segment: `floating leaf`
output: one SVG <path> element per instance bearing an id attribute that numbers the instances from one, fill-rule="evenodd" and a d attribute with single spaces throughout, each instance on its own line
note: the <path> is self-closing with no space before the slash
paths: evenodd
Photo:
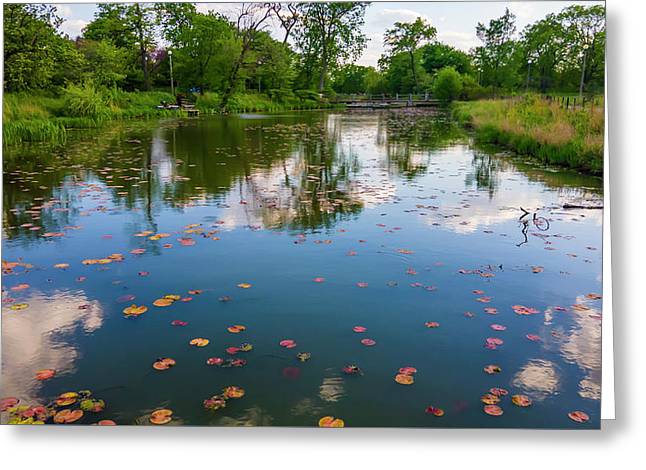
<path id="1" fill-rule="evenodd" d="M 437 322 L 431 321 L 427 322 L 426 321 L 425 326 L 428 328 L 437 328 L 441 325 Z"/>
<path id="2" fill-rule="evenodd" d="M 376 343 L 376 341 L 372 339 L 368 338 L 365 338 L 361 340 L 361 344 L 365 345 L 366 346 L 374 346 Z"/>
<path id="3" fill-rule="evenodd" d="M 499 396 L 491 393 L 488 393 L 482 396 L 481 395 L 480 401 L 485 404 L 492 405 L 496 404 L 500 402 L 500 400 Z"/>
<path id="4" fill-rule="evenodd" d="M 204 408 L 211 411 L 215 411 L 222 408 L 226 407 L 226 398 L 221 395 L 215 395 L 203 401 Z"/>
<path id="5" fill-rule="evenodd" d="M 317 277 L 313 279 L 313 282 L 317 283 L 321 283 L 325 282 L 325 278 L 321 277 Z"/>
<path id="6" fill-rule="evenodd" d="M 408 375 L 413 375 L 417 373 L 417 369 L 413 367 L 407 366 L 399 369 L 399 374 Z"/>
<path id="7" fill-rule="evenodd" d="M 491 323 L 490 328 L 496 331 L 504 331 L 508 328 L 507 327 L 499 324 L 492 324 Z"/>
<path id="8" fill-rule="evenodd" d="M 246 330 L 246 327 L 242 325 L 233 325 L 227 328 L 227 330 L 231 333 L 238 333 L 242 332 Z"/>
<path id="9" fill-rule="evenodd" d="M 540 336 L 533 334 L 527 334 L 526 337 L 528 340 L 533 341 L 538 341 L 540 340 Z"/>
<path id="10" fill-rule="evenodd" d="M 279 343 L 280 346 L 290 349 L 296 347 L 297 345 L 295 341 L 290 339 L 284 339 L 286 340 L 281 340 Z"/>
<path id="11" fill-rule="evenodd" d="M 414 383 L 414 379 L 412 375 L 404 374 L 397 374 L 395 377 L 395 381 L 400 384 L 405 385 L 409 385 Z"/>
<path id="12" fill-rule="evenodd" d="M 187 326 L 188 324 L 188 322 L 179 320 L 173 320 L 172 322 L 171 320 L 171 325 L 174 326 Z"/>
<path id="13" fill-rule="evenodd" d="M 53 419 L 55 423 L 61 424 L 65 424 L 74 422 L 80 419 L 84 415 L 83 411 L 79 409 L 73 410 L 65 409 L 60 411 L 55 414 Z"/>
<path id="14" fill-rule="evenodd" d="M 357 282 L 356 285 L 360 288 L 364 288 L 368 287 L 368 283 L 366 282 Z"/>
<path id="15" fill-rule="evenodd" d="M 223 396 L 228 399 L 229 398 L 233 398 L 235 399 L 243 397 L 245 394 L 245 390 L 239 387 L 235 386 L 228 386 L 223 389 Z"/>
<path id="16" fill-rule="evenodd" d="M 55 401 L 56 405 L 61 406 L 67 406 L 72 404 L 76 402 L 78 397 L 79 397 L 79 394 L 75 392 L 67 392 L 60 395 L 59 396 Z"/>
<path id="17" fill-rule="evenodd" d="M 123 309 L 123 313 L 127 316 L 138 316 L 146 312 L 148 309 L 147 307 L 143 305 L 139 306 L 132 304 L 132 305 Z"/>
<path id="18" fill-rule="evenodd" d="M 240 283 L 236 285 L 238 286 L 237 287 L 244 289 L 247 289 L 252 287 L 252 284 L 246 283 Z"/>
<path id="19" fill-rule="evenodd" d="M 354 326 L 353 329 L 353 331 L 357 333 L 361 333 L 367 331 L 367 328 L 362 326 Z"/>
<path id="20" fill-rule="evenodd" d="M 97 413 L 102 412 L 105 408 L 105 401 L 98 399 L 89 399 L 89 398 L 81 401 L 79 405 L 81 409 L 85 412 L 92 412 Z"/>
<path id="21" fill-rule="evenodd" d="M 345 424 L 343 420 L 339 418 L 336 418 L 332 416 L 325 416 L 320 419 L 318 423 L 318 427 L 331 428 L 343 428 Z"/>
<path id="22" fill-rule="evenodd" d="M 153 363 L 153 368 L 160 371 L 162 370 L 166 370 L 176 365 L 176 361 L 174 359 L 170 358 L 162 358 L 157 360 L 157 361 Z"/>
<path id="23" fill-rule="evenodd" d="M 502 370 L 499 366 L 495 365 L 488 365 L 483 369 L 486 373 L 491 374 L 493 374 L 500 373 Z"/>
<path id="24" fill-rule="evenodd" d="M 101 420 L 96 423 L 97 425 L 102 426 L 115 426 L 116 424 L 113 420 L 109 420 L 105 419 L 107 420 Z"/>
<path id="25" fill-rule="evenodd" d="M 508 391 L 506 389 L 497 387 L 493 387 L 488 391 L 492 394 L 498 396 L 504 396 L 508 395 Z"/>
<path id="26" fill-rule="evenodd" d="M 588 421 L 589 417 L 585 412 L 581 411 L 573 411 L 569 413 L 568 412 L 568 417 L 574 421 L 580 423 L 584 423 Z"/>
<path id="27" fill-rule="evenodd" d="M 160 307 L 164 307 L 169 306 L 174 303 L 174 300 L 165 298 L 159 298 L 161 299 L 156 299 L 153 303 L 154 306 Z"/>
<path id="28" fill-rule="evenodd" d="M 342 368 L 342 371 L 346 374 L 350 375 L 354 375 L 361 374 L 361 370 L 358 366 L 354 365 L 347 365 Z"/>
<path id="29" fill-rule="evenodd" d="M 503 414 L 503 411 L 499 406 L 495 405 L 485 405 L 483 409 L 484 412 L 489 415 L 494 416 L 499 416 Z"/>
<path id="30" fill-rule="evenodd" d="M 173 411 L 169 409 L 160 409 L 152 412 L 149 421 L 153 424 L 157 425 L 161 425 L 169 423 L 172 419 Z"/>
<path id="31" fill-rule="evenodd" d="M 21 401 L 17 398 L 13 397 L 7 397 L 0 399 L 0 412 L 2 412 L 6 411 L 10 408 L 14 407 Z"/>
<path id="32" fill-rule="evenodd" d="M 431 414 L 435 416 L 440 417 L 444 415 L 444 411 L 440 408 L 439 408 L 432 406 L 428 406 L 425 410 L 425 411 L 427 414 Z"/>
<path id="33" fill-rule="evenodd" d="M 49 379 L 53 377 L 56 373 L 57 372 L 53 369 L 42 369 L 44 370 L 40 370 L 36 371 L 35 375 L 35 379 L 41 381 Z"/>
<path id="34" fill-rule="evenodd" d="M 11 291 L 19 291 L 27 289 L 31 286 L 30 285 L 25 283 L 21 283 L 10 288 Z"/>
<path id="35" fill-rule="evenodd" d="M 311 353 L 307 352 L 302 352 L 296 354 L 297 359 L 302 362 L 305 362 L 311 358 Z"/>
<path id="36" fill-rule="evenodd" d="M 218 366 L 223 364 L 224 360 L 222 358 L 218 357 L 211 357 L 207 359 L 206 364 L 209 365 L 214 365 Z"/>
<path id="37" fill-rule="evenodd" d="M 227 354 L 233 355 L 237 354 L 240 350 L 240 348 L 236 347 L 229 347 L 225 349 L 225 352 L 229 353 Z"/>
<path id="38" fill-rule="evenodd" d="M 532 402 L 530 398 L 528 396 L 518 394 L 520 395 L 513 395 L 511 398 L 512 403 L 520 407 L 527 407 L 531 406 Z"/>
<path id="39" fill-rule="evenodd" d="M 589 293 L 585 295 L 586 298 L 592 300 L 598 300 L 602 298 L 603 297 L 599 294 L 595 293 Z"/>
<path id="40" fill-rule="evenodd" d="M 10 306 L 10 309 L 14 311 L 19 311 L 24 310 L 29 307 L 29 304 L 25 303 L 17 303 L 19 304 L 14 304 Z"/>
<path id="41" fill-rule="evenodd" d="M 210 341 L 208 339 L 202 338 L 195 338 L 190 340 L 189 344 L 198 347 L 204 347 L 208 345 Z"/>

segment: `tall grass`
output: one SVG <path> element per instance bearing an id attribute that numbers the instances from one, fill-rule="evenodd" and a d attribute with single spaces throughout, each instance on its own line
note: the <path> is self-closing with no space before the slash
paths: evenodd
<path id="1" fill-rule="evenodd" d="M 66 129 L 83 129 L 100 127 L 110 120 L 141 118 L 152 118 L 161 116 L 176 115 L 177 111 L 160 110 L 155 108 L 163 100 L 169 102 L 174 101 L 171 94 L 163 92 L 126 92 L 119 90 L 98 89 L 90 84 L 68 86 L 57 97 L 41 93 L 29 94 L 25 93 L 11 94 L 3 94 L 3 145 L 14 145 L 23 142 L 45 141 L 65 142 Z"/>
<path id="2" fill-rule="evenodd" d="M 276 90 L 270 90 L 271 94 L 249 92 L 234 94 L 229 101 L 226 111 L 233 113 L 256 112 L 278 112 L 290 110 L 303 110 L 327 108 L 333 107 L 328 102 L 320 100 L 316 97 L 307 95 L 287 93 Z M 219 93 L 207 92 L 202 95 L 197 96 L 196 105 L 198 109 L 204 113 L 209 113 L 213 114 L 221 112 L 220 103 L 220 97 Z"/>
<path id="3" fill-rule="evenodd" d="M 4 95 L 3 111 L 3 145 L 14 145 L 21 142 L 44 141 L 60 142 L 65 140 L 65 129 L 96 128 L 111 120 L 121 120 L 137 118 L 151 118 L 182 115 L 182 111 L 158 109 L 155 107 L 163 101 L 171 103 L 175 101 L 170 93 L 157 91 L 143 92 L 127 92 L 116 89 L 97 88 L 90 83 L 79 85 L 70 85 L 57 96 L 41 93 L 29 94 L 25 93 Z M 329 103 L 318 99 L 315 93 L 294 93 L 275 90 L 270 96 L 263 93 L 237 93 L 230 100 L 227 111 L 235 113 L 248 112 L 276 112 L 300 109 L 316 109 L 330 107 Z M 215 92 L 197 96 L 197 108 L 204 113 L 220 113 L 220 95 Z"/>
<path id="4" fill-rule="evenodd" d="M 518 152 L 536 157 L 547 163 L 559 164 L 594 174 L 603 174 L 604 117 L 603 106 L 573 110 L 565 110 L 556 103 L 545 100 L 538 96 L 528 95 L 520 99 L 506 100 L 484 100 L 472 102 L 456 103 L 453 108 L 454 117 L 463 124 L 475 128 L 477 140 L 506 146 Z"/>

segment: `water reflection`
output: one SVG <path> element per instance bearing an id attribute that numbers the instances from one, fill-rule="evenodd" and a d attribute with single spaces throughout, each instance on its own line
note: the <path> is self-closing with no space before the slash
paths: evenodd
<path id="1" fill-rule="evenodd" d="M 54 369 L 60 374 L 73 372 L 75 363 L 79 358 L 79 353 L 72 339 L 79 329 L 84 334 L 89 334 L 102 327 L 104 314 L 99 302 L 88 299 L 83 291 L 59 291 L 48 294 L 35 291 L 23 296 L 19 296 L 19 301 L 29 304 L 28 310 L 15 312 L 3 307 L 2 328 L 2 387 L 4 395 L 19 395 L 29 399 L 35 399 L 43 382 L 33 381 L 33 373 L 37 370 L 49 368 Z"/>
<path id="2" fill-rule="evenodd" d="M 537 401 L 543 400 L 559 392 L 561 384 L 561 378 L 556 366 L 553 362 L 539 359 L 534 359 L 529 361 L 517 372 L 512 380 L 512 385 L 518 388 L 533 399 Z"/>

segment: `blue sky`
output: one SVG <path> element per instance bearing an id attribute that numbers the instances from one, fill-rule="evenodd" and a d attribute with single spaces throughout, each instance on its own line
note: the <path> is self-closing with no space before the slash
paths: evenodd
<path id="1" fill-rule="evenodd" d="M 517 28 L 519 32 L 528 24 L 535 22 L 551 12 L 557 12 L 572 4 L 591 5 L 604 3 L 602 2 L 524 1 L 502 2 L 495 1 L 467 2 L 452 1 L 443 2 L 373 2 L 367 9 L 364 30 L 369 39 L 368 46 L 359 60 L 359 64 L 376 66 L 377 61 L 383 52 L 383 32 L 397 21 L 413 21 L 419 16 L 431 22 L 438 29 L 438 40 L 466 51 L 479 44 L 475 32 L 477 22 L 486 22 L 502 15 L 507 6 L 517 16 Z M 63 31 L 73 37 L 79 35 L 82 29 L 92 18 L 96 9 L 96 4 L 84 3 L 57 4 L 60 14 L 65 20 L 62 26 Z M 203 11 L 213 10 L 226 14 L 232 13 L 237 8 L 235 3 L 198 3 L 198 10 Z M 276 36 L 281 37 L 277 25 L 269 29 L 276 31 Z"/>

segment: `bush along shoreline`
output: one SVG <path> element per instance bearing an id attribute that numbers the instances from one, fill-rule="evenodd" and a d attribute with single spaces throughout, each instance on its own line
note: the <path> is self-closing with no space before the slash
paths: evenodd
<path id="1" fill-rule="evenodd" d="M 5 93 L 3 105 L 3 146 L 17 145 L 26 142 L 42 142 L 65 143 L 68 129 L 85 129 L 100 128 L 110 121 L 132 119 L 148 119 L 164 117 L 183 117 L 187 115 L 182 110 L 157 108 L 162 102 L 174 104 L 176 98 L 169 93 L 157 91 L 141 92 L 128 92 L 115 89 L 100 89 L 89 84 L 69 86 L 58 94 Z M 262 93 L 239 93 L 232 96 L 226 109 L 226 113 L 263 112 L 278 112 L 292 110 L 306 110 L 330 108 L 334 106 L 324 100 L 319 99 L 316 92 L 303 91 L 289 96 L 272 96 Z M 196 108 L 204 114 L 222 114 L 219 95 L 214 93 L 193 96 Z"/>
<path id="2" fill-rule="evenodd" d="M 520 97 L 505 99 L 494 99 L 469 102 L 455 102 L 452 107 L 452 115 L 461 125 L 474 129 L 476 142 L 501 145 L 518 153 L 532 156 L 546 163 L 564 166 L 586 173 L 599 176 L 603 174 L 604 119 L 603 103 L 585 108 L 566 109 L 556 102 L 549 101 L 537 95 L 527 95 Z"/>

